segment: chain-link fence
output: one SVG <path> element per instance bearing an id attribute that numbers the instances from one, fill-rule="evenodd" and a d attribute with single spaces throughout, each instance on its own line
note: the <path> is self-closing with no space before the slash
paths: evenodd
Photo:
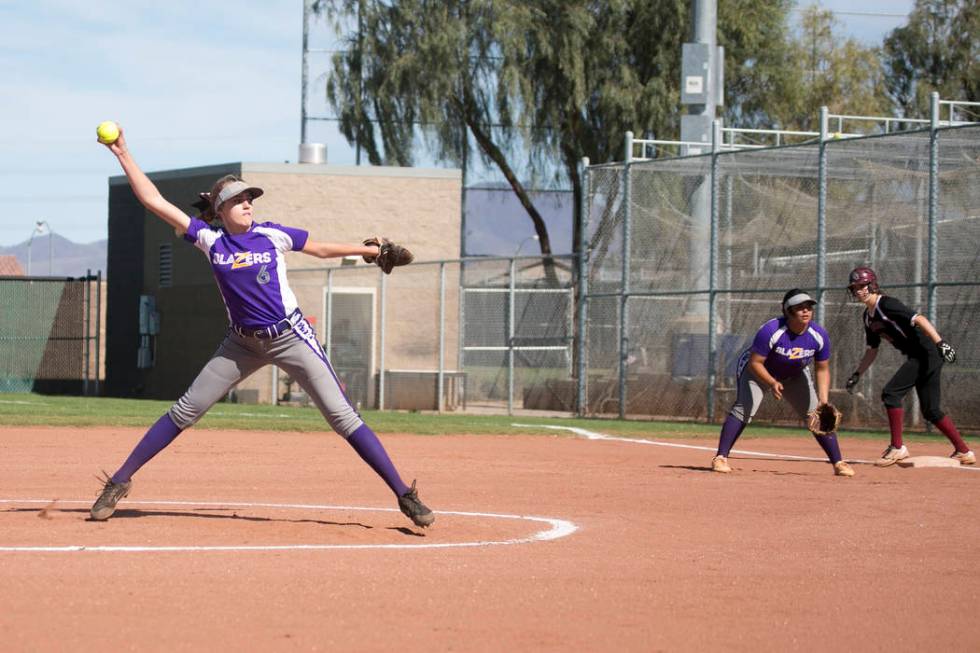
<path id="1" fill-rule="evenodd" d="M 785 290 L 796 286 L 814 292 L 820 301 L 816 317 L 832 336 L 832 399 L 847 410 L 849 425 L 884 425 L 879 391 L 900 364 L 900 355 L 887 345 L 852 397 L 839 390 L 864 352 L 863 306 L 850 300 L 845 289 L 849 270 L 861 264 L 874 267 L 885 290 L 932 319 L 945 339 L 958 347 L 959 363 L 944 368 L 944 407 L 960 425 L 980 427 L 980 343 L 969 320 L 980 302 L 980 126 L 966 126 L 740 151 L 719 151 L 699 156 L 594 166 L 587 169 L 589 254 L 583 303 L 587 317 L 578 392 L 580 412 L 717 420 L 734 400 L 734 362 L 762 323 L 780 313 L 779 302 Z M 794 419 L 785 408 L 774 402 L 764 405 L 760 418 Z M 918 410 L 910 410 L 910 421 L 919 424 Z"/>
<path id="2" fill-rule="evenodd" d="M 510 411 L 553 403 L 549 396 L 561 394 L 563 411 L 574 411 L 573 354 L 574 350 L 573 319 L 575 305 L 571 257 L 536 257 L 506 258 L 479 257 L 448 261 L 419 262 L 384 276 L 376 267 L 354 266 L 290 271 L 291 283 L 299 301 L 313 318 L 327 354 L 352 401 L 358 406 L 414 410 L 455 410 L 485 408 Z M 291 379 L 280 377 L 277 397 L 292 396 Z"/>
<path id="3" fill-rule="evenodd" d="M 99 394 L 103 354 L 101 350 L 101 333 L 103 301 L 101 275 L 78 279 L 42 277 L 0 277 L 0 392 L 36 392 L 56 394 Z"/>

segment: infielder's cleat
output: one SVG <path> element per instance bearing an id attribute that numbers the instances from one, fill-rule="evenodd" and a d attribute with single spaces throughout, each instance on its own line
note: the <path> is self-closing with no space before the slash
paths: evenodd
<path id="1" fill-rule="evenodd" d="M 132 481 L 120 483 L 114 483 L 111 478 L 107 478 L 101 494 L 92 507 L 90 512 L 92 520 L 101 521 L 107 520 L 115 511 L 118 501 L 128 495 L 132 485 Z"/>
<path id="2" fill-rule="evenodd" d="M 729 473 L 733 470 L 729 465 L 726 457 L 721 455 L 716 455 L 712 460 L 712 469 L 714 472 L 725 473 Z"/>
<path id="3" fill-rule="evenodd" d="M 875 466 L 882 467 L 890 466 L 909 457 L 909 453 L 907 447 L 903 445 L 899 448 L 889 445 L 883 453 L 880 458 L 875 461 Z"/>
<path id="4" fill-rule="evenodd" d="M 409 518 L 415 525 L 424 528 L 429 526 L 433 523 L 435 518 L 433 512 L 419 500 L 418 494 L 416 488 L 416 482 L 414 479 L 411 488 L 404 494 L 398 498 L 399 507 L 405 516 Z"/>
<path id="5" fill-rule="evenodd" d="M 976 462 L 976 457 L 973 451 L 968 451 L 966 452 L 954 452 L 950 457 L 954 459 L 958 460 L 961 465 L 974 465 Z"/>
<path id="6" fill-rule="evenodd" d="M 836 463 L 834 463 L 834 472 L 836 476 L 847 477 L 853 477 L 855 474 L 855 472 L 846 461 L 839 461 Z"/>

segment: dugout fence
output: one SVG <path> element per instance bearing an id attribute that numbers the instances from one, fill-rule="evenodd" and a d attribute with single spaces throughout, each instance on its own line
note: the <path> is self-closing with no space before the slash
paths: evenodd
<path id="1" fill-rule="evenodd" d="M 104 374 L 103 322 L 104 287 L 100 273 L 79 278 L 0 276 L 0 392 L 9 393 L 34 392 L 54 394 L 99 395 Z"/>
<path id="2" fill-rule="evenodd" d="M 355 265 L 290 271 L 291 285 L 314 321 L 325 350 L 352 401 L 359 406 L 385 409 L 513 412 L 524 409 L 544 408 L 574 412 L 575 264 L 572 256 L 524 256 L 516 257 L 469 257 L 464 259 L 418 262 L 385 276 L 374 266 Z M 292 391 L 291 380 L 273 372 L 279 398 L 303 400 L 302 393 Z"/>
<path id="3" fill-rule="evenodd" d="M 590 249 L 583 262 L 576 406 L 579 414 L 656 417 L 718 421 L 734 399 L 734 362 L 762 322 L 778 314 L 781 297 L 791 286 L 807 289 L 819 300 L 816 317 L 832 337 L 832 399 L 846 410 L 848 425 L 885 426 L 880 391 L 902 360 L 887 344 L 853 396 L 841 389 L 864 352 L 863 306 L 851 301 L 845 289 L 850 268 L 870 264 L 878 273 L 883 288 L 929 317 L 958 352 L 958 363 L 945 367 L 943 406 L 964 428 L 980 428 L 980 341 L 972 324 L 980 299 L 980 124 L 941 128 L 935 120 L 927 129 L 836 139 L 824 129 L 812 142 L 737 150 L 724 148 L 719 133 L 709 153 L 655 160 L 634 160 L 587 167 L 583 235 Z M 782 421 L 796 420 L 780 402 L 766 402 L 758 418 Z M 907 417 L 913 427 L 921 418 L 911 400 Z"/>

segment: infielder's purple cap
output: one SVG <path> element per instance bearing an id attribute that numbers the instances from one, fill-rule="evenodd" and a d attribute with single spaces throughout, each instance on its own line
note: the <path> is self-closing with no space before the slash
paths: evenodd
<path id="1" fill-rule="evenodd" d="M 249 185 L 243 181 L 235 181 L 225 185 L 218 194 L 214 201 L 214 205 L 215 209 L 219 208 L 222 203 L 235 196 L 247 191 L 251 193 L 253 200 L 263 194 L 263 189 Z"/>

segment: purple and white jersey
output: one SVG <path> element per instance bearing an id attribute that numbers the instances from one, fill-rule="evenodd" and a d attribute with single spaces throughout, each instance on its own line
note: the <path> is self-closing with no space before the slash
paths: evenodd
<path id="1" fill-rule="evenodd" d="M 802 334 L 795 334 L 788 328 L 786 317 L 779 317 L 770 320 L 763 324 L 757 332 L 750 349 L 751 352 L 765 357 L 765 368 L 776 380 L 780 381 L 799 375 L 812 360 L 825 361 L 829 359 L 831 350 L 829 334 L 820 326 L 812 321 Z"/>
<path id="2" fill-rule="evenodd" d="M 302 250 L 308 239 L 308 231 L 283 226 L 269 222 L 252 224 L 247 232 L 235 236 L 220 228 L 214 229 L 202 220 L 194 218 L 183 238 L 193 244 L 207 255 L 232 324 L 247 328 L 261 328 L 276 323 L 290 315 L 298 307 L 296 299 L 288 284 L 286 273 L 285 252 Z"/>

